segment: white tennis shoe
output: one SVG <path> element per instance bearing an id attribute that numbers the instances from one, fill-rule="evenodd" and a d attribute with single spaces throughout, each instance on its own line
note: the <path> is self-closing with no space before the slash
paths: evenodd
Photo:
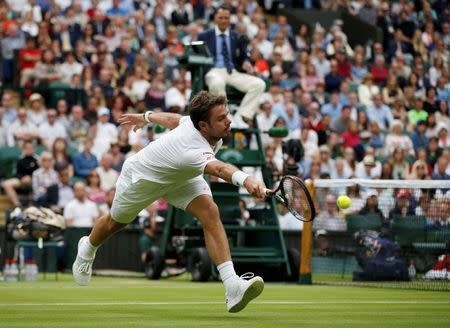
<path id="1" fill-rule="evenodd" d="M 228 312 L 233 313 L 239 312 L 245 308 L 250 301 L 259 296 L 262 292 L 264 288 L 264 282 L 262 278 L 251 273 L 244 273 L 238 280 L 233 290 L 227 291 L 226 296 L 226 300 Z"/>
<path id="2" fill-rule="evenodd" d="M 82 245 L 82 243 L 86 241 L 87 236 L 80 238 L 78 245 L 78 253 L 76 259 L 73 264 L 72 269 L 73 276 L 75 281 L 78 285 L 85 286 L 89 284 L 91 279 L 92 271 L 92 265 L 94 261 L 95 257 L 88 259 L 83 258 L 79 255 L 80 253 L 80 248 Z"/>

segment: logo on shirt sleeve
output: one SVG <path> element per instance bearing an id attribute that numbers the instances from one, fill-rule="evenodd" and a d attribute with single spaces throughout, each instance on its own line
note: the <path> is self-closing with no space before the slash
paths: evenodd
<path id="1" fill-rule="evenodd" d="M 203 158 L 207 161 L 213 160 L 215 157 L 214 153 L 212 152 L 203 152 L 202 154 Z"/>

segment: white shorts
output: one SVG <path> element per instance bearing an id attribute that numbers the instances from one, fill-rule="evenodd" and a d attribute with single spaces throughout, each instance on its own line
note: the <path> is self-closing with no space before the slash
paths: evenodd
<path id="1" fill-rule="evenodd" d="M 185 210 L 189 203 L 197 197 L 203 194 L 213 196 L 209 186 L 202 176 L 200 176 L 187 180 L 183 183 L 174 185 L 161 184 L 143 179 L 137 181 L 133 183 L 132 180 L 131 169 L 126 161 L 116 184 L 116 191 L 111 210 L 111 216 L 116 222 L 127 224 L 134 220 L 139 212 L 158 199 L 163 198 L 175 207 Z"/>

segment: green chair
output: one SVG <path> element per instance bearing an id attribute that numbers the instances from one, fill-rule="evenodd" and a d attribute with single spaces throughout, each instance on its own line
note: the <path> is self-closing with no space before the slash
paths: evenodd
<path id="1" fill-rule="evenodd" d="M 422 243 L 426 240 L 425 236 L 426 218 L 422 216 L 408 216 L 404 217 L 398 216 L 394 216 L 391 222 L 391 229 L 395 240 L 400 246 L 404 246 L 408 247 L 413 245 L 413 243 Z"/>
<path id="2" fill-rule="evenodd" d="M 0 148 L 0 168 L 1 166 L 0 174 L 0 178 L 10 178 L 15 176 L 16 164 L 20 156 L 21 152 L 20 148 L 16 147 L 10 147 L 6 146 Z"/>
<path id="3" fill-rule="evenodd" d="M 382 225 L 381 216 L 377 215 L 348 215 L 346 221 L 347 219 L 347 229 L 348 233 L 353 234 L 361 230 L 369 230 L 380 231 Z"/>

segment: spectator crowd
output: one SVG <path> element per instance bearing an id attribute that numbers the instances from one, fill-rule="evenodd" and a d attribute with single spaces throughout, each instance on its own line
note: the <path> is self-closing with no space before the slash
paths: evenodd
<path id="1" fill-rule="evenodd" d="M 191 93 L 191 73 L 178 64 L 177 57 L 183 53 L 185 44 L 195 40 L 200 33 L 214 26 L 214 11 L 219 5 L 226 4 L 230 9 L 233 29 L 246 39 L 252 74 L 264 80 L 268 88 L 260 98 L 256 120 L 260 129 L 266 130 L 272 127 L 286 127 L 290 133 L 285 139 L 263 136 L 264 151 L 275 182 L 282 174 L 295 174 L 303 178 L 426 179 L 450 180 L 450 75 L 449 71 L 450 7 L 447 1 L 386 1 L 380 0 L 298 1 L 303 9 L 317 9 L 350 14 L 382 30 L 382 41 L 369 40 L 366 44 L 351 44 L 338 18 L 328 30 L 318 23 L 311 25 L 301 23 L 295 30 L 284 15 L 270 16 L 265 13 L 267 1 L 159 0 L 2 0 L 0 4 L 1 72 L 3 91 L 0 106 L 0 147 L 20 147 L 23 153 L 17 164 L 17 177 L 3 180 L 2 185 L 15 207 L 23 205 L 17 193 L 26 188 L 32 189 L 33 201 L 64 214 L 68 223 L 75 226 L 90 226 L 102 211 L 107 211 L 114 195 L 114 186 L 124 160 L 158 137 L 160 131 L 151 126 L 137 132 L 119 126 L 118 119 L 125 112 L 141 113 L 148 109 L 187 114 L 186 109 Z M 40 92 L 26 93 L 25 106 L 13 106 L 15 93 L 7 90 L 10 85 L 32 88 L 70 88 L 82 90 L 87 99 L 80 103 L 68 98 L 57 99 L 53 108 Z M 337 188 L 323 196 L 322 212 L 333 214 L 336 196 L 348 191 Z M 371 206 L 372 191 L 362 190 L 360 211 Z M 450 205 L 448 207 L 441 224 L 449 227 Z M 251 139 L 244 139 L 241 146 L 254 147 Z M 298 3 L 281 1 L 287 7 Z M 161 201 L 159 210 L 166 207 Z"/>

